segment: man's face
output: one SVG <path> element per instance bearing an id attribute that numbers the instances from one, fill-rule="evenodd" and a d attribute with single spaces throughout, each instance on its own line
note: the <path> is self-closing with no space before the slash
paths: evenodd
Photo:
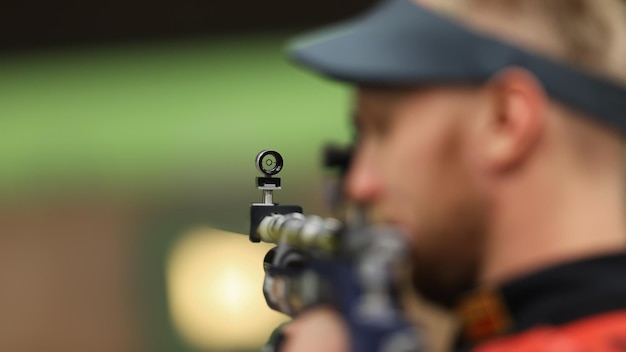
<path id="1" fill-rule="evenodd" d="M 413 245 L 414 270 L 413 279 L 415 288 L 427 298 L 445 305 L 450 305 L 457 295 L 474 284 L 479 266 L 486 228 L 487 213 L 477 165 L 473 159 L 473 146 L 477 142 L 471 137 L 474 126 L 472 115 L 481 114 L 479 89 L 467 87 L 433 87 L 425 89 L 399 90 L 362 88 L 357 93 L 355 124 L 358 133 L 357 150 L 347 177 L 347 194 L 352 201 L 367 206 L 373 219 L 398 226 L 410 239 Z"/>

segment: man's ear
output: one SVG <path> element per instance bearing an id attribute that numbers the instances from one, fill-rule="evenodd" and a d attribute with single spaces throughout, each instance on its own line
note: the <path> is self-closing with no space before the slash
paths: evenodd
<path id="1" fill-rule="evenodd" d="M 489 81 L 487 85 L 489 101 L 491 108 L 485 125 L 481 142 L 483 151 L 483 159 L 489 169 L 499 171 L 513 167 L 526 158 L 534 148 L 544 128 L 547 102 L 548 98 L 539 80 L 530 72 L 521 68 L 509 68 L 500 72 Z"/>

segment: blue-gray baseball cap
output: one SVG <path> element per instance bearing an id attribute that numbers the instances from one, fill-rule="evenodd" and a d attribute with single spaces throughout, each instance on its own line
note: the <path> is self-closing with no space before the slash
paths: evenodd
<path id="1" fill-rule="evenodd" d="M 352 20 L 297 38 L 289 45 L 288 53 L 295 62 L 333 79 L 357 85 L 419 86 L 438 83 L 483 83 L 503 69 L 509 67 L 520 67 L 529 70 L 541 81 L 545 90 L 552 98 L 587 113 L 595 119 L 626 134 L 626 86 L 606 78 L 597 76 L 541 55 L 524 50 L 506 42 L 475 31 L 422 6 L 411 0 L 385 0 L 368 12 Z"/>

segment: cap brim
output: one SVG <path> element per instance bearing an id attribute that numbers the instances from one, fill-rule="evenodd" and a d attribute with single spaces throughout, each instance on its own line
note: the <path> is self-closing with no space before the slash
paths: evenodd
<path id="1" fill-rule="evenodd" d="M 410 0 L 390 0 L 384 2 L 366 14 L 354 20 L 296 39 L 288 48 L 290 56 L 298 63 L 332 78 L 353 83 L 406 84 L 432 81 L 461 80 L 478 80 L 486 78 L 490 72 L 479 68 L 498 66 L 498 61 L 503 63 L 503 58 L 495 56 L 487 57 L 490 62 L 484 66 L 485 55 L 475 55 L 483 46 L 486 51 L 488 46 L 481 45 L 480 38 L 449 20 L 422 7 Z"/>
<path id="2" fill-rule="evenodd" d="M 359 18 L 298 39 L 289 46 L 290 56 L 298 63 L 334 79 L 355 84 L 396 85 L 420 85 L 432 83 L 450 83 L 483 82 L 504 68 L 513 66 L 522 67 L 533 73 L 542 83 L 547 93 L 556 99 L 593 115 L 600 121 L 615 126 L 626 134 L 626 89 L 621 85 L 603 78 L 517 47 L 505 41 L 471 30 L 452 20 L 429 10 L 410 0 L 386 0 L 380 5 Z"/>

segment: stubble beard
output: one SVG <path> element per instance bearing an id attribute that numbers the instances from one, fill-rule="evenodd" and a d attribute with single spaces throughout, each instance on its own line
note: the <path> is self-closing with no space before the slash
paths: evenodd
<path id="1" fill-rule="evenodd" d="M 457 302 L 459 297 L 476 286 L 482 262 L 482 253 L 486 239 L 487 225 L 487 206 L 476 198 L 460 202 L 450 211 L 446 217 L 432 222 L 429 230 L 419 235 L 431 239 L 430 244 L 421 248 L 416 248 L 412 262 L 412 284 L 414 288 L 421 296 L 430 301 L 445 308 L 452 308 Z"/>

